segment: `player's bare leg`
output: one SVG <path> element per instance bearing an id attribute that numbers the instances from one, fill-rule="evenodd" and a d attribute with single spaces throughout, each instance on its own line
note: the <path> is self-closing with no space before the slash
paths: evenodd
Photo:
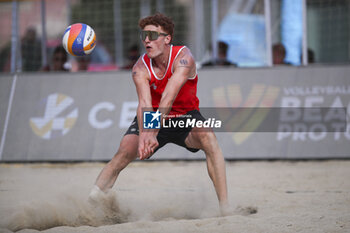
<path id="1" fill-rule="evenodd" d="M 120 144 L 118 151 L 115 155 L 106 165 L 102 170 L 96 180 L 95 185 L 93 189 L 90 194 L 90 199 L 98 195 L 101 191 L 106 192 L 112 188 L 119 174 L 129 163 L 137 158 L 138 136 L 133 134 L 128 135 L 124 136 Z"/>
<path id="2" fill-rule="evenodd" d="M 225 161 L 215 135 L 212 131 L 200 131 L 200 129 L 193 129 L 187 137 L 185 142 L 188 147 L 201 149 L 205 152 L 208 171 L 210 177 L 213 182 L 220 205 L 221 215 L 228 215 L 228 202 L 227 189 L 226 174 Z"/>

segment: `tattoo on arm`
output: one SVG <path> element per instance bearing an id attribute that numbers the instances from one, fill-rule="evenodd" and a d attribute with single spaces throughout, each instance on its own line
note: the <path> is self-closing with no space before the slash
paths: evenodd
<path id="1" fill-rule="evenodd" d="M 188 60 L 184 59 L 181 59 L 179 62 L 181 67 L 185 67 L 190 68 Z"/>
<path id="2" fill-rule="evenodd" d="M 188 61 L 185 59 L 181 59 L 180 62 L 181 65 L 188 65 Z"/>

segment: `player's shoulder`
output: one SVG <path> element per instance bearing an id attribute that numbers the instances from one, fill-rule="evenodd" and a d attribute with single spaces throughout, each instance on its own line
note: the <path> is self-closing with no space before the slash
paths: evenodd
<path id="1" fill-rule="evenodd" d="M 194 58 L 189 48 L 185 47 L 183 47 L 179 52 L 176 57 L 173 64 L 172 69 L 172 71 L 173 73 L 178 72 L 188 78 L 192 78 L 192 77 L 196 76 L 197 71 L 196 68 L 196 63 Z"/>
<path id="2" fill-rule="evenodd" d="M 135 64 L 132 68 L 132 74 L 133 76 L 138 75 L 136 76 L 141 76 L 145 77 L 150 78 L 149 75 L 148 69 L 147 68 L 143 61 L 143 56 L 145 55 L 141 55 Z"/>
<path id="3" fill-rule="evenodd" d="M 179 50 L 178 55 L 179 56 L 189 56 L 193 58 L 191 51 L 187 46 L 177 46 Z"/>
<path id="4" fill-rule="evenodd" d="M 192 54 L 190 49 L 186 46 L 181 46 L 180 50 L 177 55 L 174 61 L 175 65 L 180 64 L 186 63 L 187 64 L 195 64 L 195 60 Z"/>
<path id="5" fill-rule="evenodd" d="M 141 55 L 138 60 L 134 65 L 132 69 L 132 73 L 134 74 L 135 72 L 145 74 L 149 75 L 147 74 L 149 74 L 147 68 L 144 63 L 143 60 L 143 56 L 145 55 Z"/>

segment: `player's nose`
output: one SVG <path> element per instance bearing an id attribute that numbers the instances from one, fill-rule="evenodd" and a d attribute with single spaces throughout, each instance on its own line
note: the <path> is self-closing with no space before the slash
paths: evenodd
<path id="1" fill-rule="evenodd" d="M 150 43 L 149 36 L 147 34 L 146 37 L 144 41 L 146 43 Z"/>

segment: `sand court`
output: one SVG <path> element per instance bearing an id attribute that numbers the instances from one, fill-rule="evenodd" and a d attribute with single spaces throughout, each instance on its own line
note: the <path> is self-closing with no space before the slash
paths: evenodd
<path id="1" fill-rule="evenodd" d="M 134 162 L 121 173 L 113 189 L 100 204 L 95 206 L 87 201 L 88 195 L 98 174 L 105 163 L 58 163 L 0 164 L 0 232 L 87 232 L 293 232 L 350 232 L 350 162 L 350 160 L 332 160 L 328 161 L 242 161 L 226 163 L 230 207 L 230 216 L 220 217 L 215 191 L 207 173 L 205 161 L 190 162 L 184 161 L 171 162 L 165 161 Z"/>

